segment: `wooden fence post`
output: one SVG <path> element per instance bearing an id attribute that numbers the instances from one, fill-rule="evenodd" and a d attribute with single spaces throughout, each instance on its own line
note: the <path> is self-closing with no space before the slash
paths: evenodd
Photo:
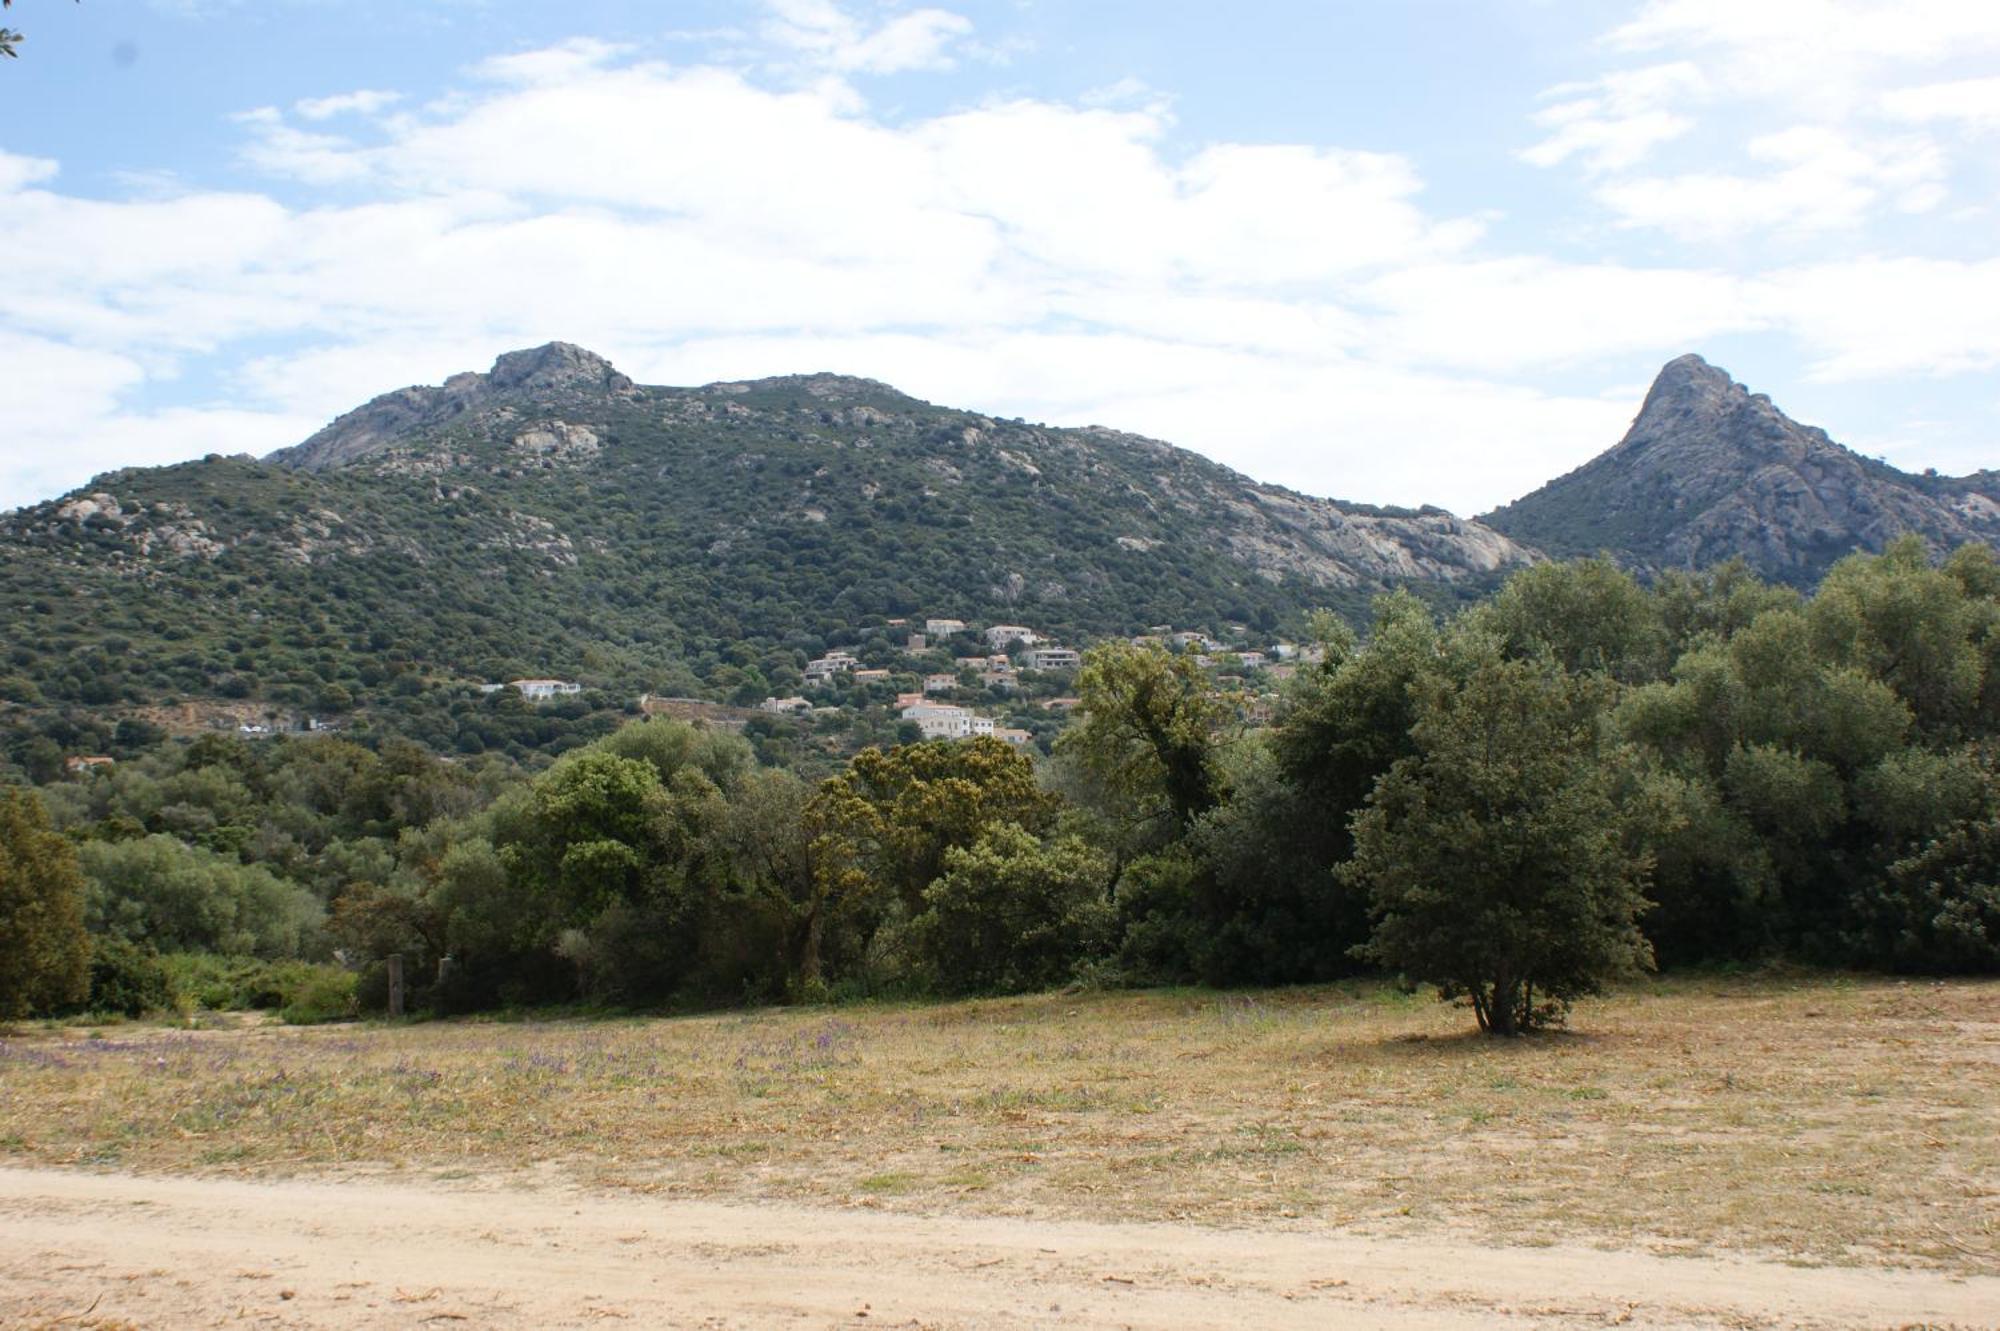
<path id="1" fill-rule="evenodd" d="M 393 954 L 387 958 L 388 1002 L 389 1017 L 396 1018 L 404 1016 L 404 990 L 403 959 L 400 954 Z"/>

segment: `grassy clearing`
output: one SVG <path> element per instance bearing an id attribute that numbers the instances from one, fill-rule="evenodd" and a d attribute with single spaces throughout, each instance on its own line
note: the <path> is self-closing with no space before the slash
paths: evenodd
<path id="1" fill-rule="evenodd" d="M 1467 1034 L 1468 1016 L 1378 985 L 1267 992 L 1056 995 L 944 1005 L 775 1010 L 692 1018 L 173 1031 L 141 1026 L 18 1034 L 0 1042 L 0 1161 L 259 1174 L 384 1167 L 453 1178 L 550 1168 L 593 1185 L 742 1200 L 774 1198 L 887 1208 L 1348 1228 L 1377 1234 L 1455 1231 L 1497 1243 L 1597 1242 L 1667 1251 L 1756 1250 L 1808 1261 L 1914 1263 L 1970 1271 L 2000 1270 L 2000 984 L 1814 978 L 1670 981 L 1579 1007 L 1569 1034 L 1502 1042 Z"/>

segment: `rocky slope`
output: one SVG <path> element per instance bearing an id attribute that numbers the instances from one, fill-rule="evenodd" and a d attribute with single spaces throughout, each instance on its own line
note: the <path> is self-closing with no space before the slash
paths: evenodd
<path id="1" fill-rule="evenodd" d="M 1259 484 L 1190 452 L 1109 429 L 1056 429 L 933 406 L 871 381 L 819 374 L 685 388 L 640 387 L 587 350 L 557 343 L 500 357 L 491 371 L 383 395 L 270 459 L 225 458 L 105 474 L 74 495 L 0 516 L 0 605 L 12 653 L 0 666 L 0 708 L 258 699 L 295 710 L 427 704 L 439 745 L 468 742 L 451 723 L 474 681 L 550 675 L 578 679 L 611 700 L 651 692 L 753 700 L 797 685 L 803 662 L 833 647 L 885 650 L 900 638 L 888 620 L 929 615 L 1023 623 L 1071 643 L 1163 624 L 1214 631 L 1234 622 L 1267 634 L 1303 632 L 1306 611 L 1325 605 L 1358 617 L 1376 591 L 1406 584 L 1443 601 L 1477 596 L 1534 555 L 1495 531 L 1436 509 L 1396 510 L 1338 503 Z"/>
<path id="2" fill-rule="evenodd" d="M 1498 533 L 1436 509 L 1388 510 L 1308 497 L 1251 480 L 1166 443 L 1107 429 L 1061 430 L 934 408 L 873 381 L 823 374 L 711 385 L 700 389 L 640 388 L 596 354 L 564 342 L 501 355 L 490 372 L 457 374 L 440 387 L 413 386 L 388 393 L 341 417 L 300 445 L 277 451 L 267 461 L 313 473 L 348 467 L 439 475 L 490 469 L 491 459 L 466 445 L 502 443 L 510 460 L 535 466 L 596 463 L 603 435 L 647 430 L 690 431 L 724 423 L 741 431 L 763 429 L 789 440 L 876 451 L 877 466 L 852 468 L 861 491 L 881 493 L 901 467 L 915 465 L 933 485 L 1023 481 L 1050 494 L 1112 486 L 1131 502 L 1131 530 L 1113 536 L 1128 550 L 1148 551 L 1170 544 L 1157 528 L 1177 514 L 1212 523 L 1215 542 L 1253 573 L 1272 583 L 1294 577 L 1319 588 L 1379 587 L 1410 579 L 1448 582 L 1492 574 L 1532 558 Z M 796 512 L 823 512 L 804 494 L 797 497 Z"/>
<path id="3" fill-rule="evenodd" d="M 600 356 L 572 344 L 558 342 L 501 355 L 489 373 L 466 372 L 450 377 L 442 386 L 411 386 L 382 395 L 340 417 L 302 443 L 274 453 L 269 460 L 308 471 L 320 471 L 351 464 L 452 423 L 456 418 L 487 416 L 517 402 L 538 402 L 552 405 L 566 399 L 579 405 L 633 395 L 636 386 Z"/>
<path id="4" fill-rule="evenodd" d="M 1625 439 L 1593 461 L 1481 519 L 1512 538 L 1558 556 L 1606 551 L 1635 568 L 1698 567 L 1738 557 L 1766 577 L 1809 586 L 1837 559 L 1856 550 L 1877 551 L 1901 533 L 1916 532 L 1942 550 L 1969 541 L 2000 541 L 2000 476 L 1988 471 L 1961 478 L 1911 475 L 1843 448 L 1822 430 L 1793 422 L 1764 395 L 1755 394 L 1698 356 L 1688 354 L 1663 367 Z"/>

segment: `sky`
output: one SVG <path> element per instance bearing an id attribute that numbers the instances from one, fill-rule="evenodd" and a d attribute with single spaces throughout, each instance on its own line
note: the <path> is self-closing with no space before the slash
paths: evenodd
<path id="1" fill-rule="evenodd" d="M 1693 350 L 1848 446 L 1914 471 L 2000 465 L 2000 5 L 1981 0 L 947 0 L 18 0 L 0 20 L 27 38 L 0 68 L 0 509 L 56 496 L 111 468 L 279 449 L 381 392 L 487 366 L 503 351 L 560 339 L 593 348 L 642 383 L 686 384 L 823 370 L 875 378 L 934 403 L 1061 425 L 1108 424 L 1189 447 L 1260 479 L 1339 499 L 1486 512 L 1615 444 L 1662 363 Z"/>

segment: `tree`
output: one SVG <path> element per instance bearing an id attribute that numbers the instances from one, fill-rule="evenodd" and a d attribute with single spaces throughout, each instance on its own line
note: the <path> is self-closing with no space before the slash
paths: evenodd
<path id="1" fill-rule="evenodd" d="M 960 741 L 940 740 L 886 750 L 872 747 L 854 757 L 847 772 L 826 781 L 812 799 L 830 830 L 853 840 L 873 877 L 901 901 L 912 916 L 922 909 L 924 891 L 943 870 L 949 849 L 972 846 L 989 827 L 1011 822 L 1039 836 L 1053 821 L 1059 802 L 1037 785 L 1033 763 L 1009 745 L 986 736 Z"/>
<path id="2" fill-rule="evenodd" d="M 10 789 L 0 793 L 0 1020 L 10 1020 L 82 1001 L 88 993 L 90 948 L 83 921 L 84 880 L 69 842 L 51 829 L 44 807 L 31 792 Z"/>
<path id="3" fill-rule="evenodd" d="M 1570 675 L 1552 662 L 1488 659 L 1459 684 L 1442 677 L 1425 681 L 1412 738 L 1417 752 L 1392 766 L 1354 823 L 1355 854 L 1342 874 L 1369 892 L 1375 929 L 1358 954 L 1435 986 L 1442 999 L 1468 1001 L 1483 1032 L 1512 1035 L 1562 1018 L 1573 998 L 1598 991 L 1608 978 L 1651 964 L 1651 952 L 1637 925 L 1648 862 L 1625 842 L 1611 765 L 1603 760 L 1597 736 L 1605 685 Z"/>
<path id="4" fill-rule="evenodd" d="M 1079 720 L 1058 741 L 1057 752 L 1074 758 L 1110 800 L 1124 805 L 1134 825 L 1164 825 L 1170 835 L 1177 835 L 1225 797 L 1218 754 L 1237 719 L 1232 701 L 1215 690 L 1192 658 L 1171 654 L 1156 644 L 1136 645 L 1113 642 L 1094 647 L 1085 656 L 1077 680 Z"/>
<path id="5" fill-rule="evenodd" d="M 972 847 L 954 847 L 947 853 L 945 871 L 925 890 L 925 908 L 912 923 L 913 949 L 935 988 L 944 993 L 1017 992 L 1068 981 L 1078 962 L 1104 951 L 1112 933 L 1113 911 L 1104 891 L 1109 867 L 1104 853 L 1074 836 L 1052 837 L 1044 843 L 1011 823 L 990 828 Z"/>
<path id="6" fill-rule="evenodd" d="M 17 31 L 0 27 L 0 56 L 11 58 L 18 57 L 17 46 L 25 40 L 25 35 Z M 11 8 L 12 0 L 0 0 L 0 8 Z"/>
<path id="7" fill-rule="evenodd" d="M 496 807 L 496 841 L 513 876 L 545 905 L 551 930 L 587 924 L 611 904 L 643 901 L 651 895 L 653 868 L 663 856 L 662 838 L 668 807 L 666 794 L 652 765 L 592 748 L 565 757 L 537 779 L 524 795 Z"/>
<path id="8" fill-rule="evenodd" d="M 88 900 L 90 931 L 169 951 L 205 951 L 270 958 L 293 957 L 311 951 L 321 924 L 323 909 L 307 889 L 279 878 L 261 865 L 249 865 L 161 833 L 131 840 L 86 842 L 77 852 L 90 886 Z"/>
<path id="9" fill-rule="evenodd" d="M 1627 681 L 1651 677 L 1658 672 L 1664 637 L 1659 610 L 1635 580 L 1605 557 L 1539 564 L 1515 572 L 1492 600 L 1471 614 L 1501 639 L 1508 656 L 1548 655 L 1572 673 L 1599 672 Z"/>

